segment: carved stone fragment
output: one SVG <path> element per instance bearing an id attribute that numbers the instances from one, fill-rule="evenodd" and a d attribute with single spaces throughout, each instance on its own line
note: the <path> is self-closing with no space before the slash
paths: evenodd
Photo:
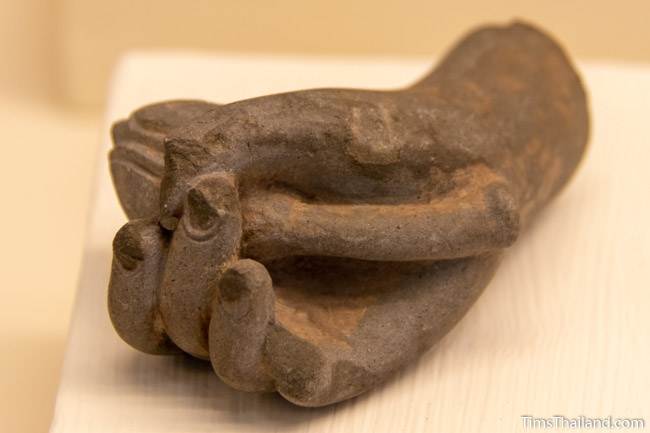
<path id="1" fill-rule="evenodd" d="M 108 302 L 111 318 L 119 335 L 132 346 L 147 353 L 164 354 L 182 351 L 211 362 L 217 375 L 230 386 L 244 391 L 276 391 L 300 406 L 322 406 L 356 396 L 381 382 L 436 343 L 465 314 L 494 274 L 501 254 L 568 181 L 584 153 L 588 137 L 588 115 L 584 87 L 562 49 L 546 35 L 527 24 L 517 23 L 504 27 L 485 27 L 466 36 L 430 74 L 408 88 L 395 91 L 319 89 L 273 95 L 222 105 L 196 101 L 173 101 L 143 107 L 113 127 L 114 147 L 110 155 L 112 176 L 122 205 L 130 220 L 116 235 Z"/>

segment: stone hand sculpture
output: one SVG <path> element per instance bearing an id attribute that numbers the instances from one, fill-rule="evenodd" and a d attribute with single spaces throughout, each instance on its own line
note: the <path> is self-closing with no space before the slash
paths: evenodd
<path id="1" fill-rule="evenodd" d="M 492 277 L 504 249 L 512 244 L 538 211 L 566 184 L 582 157 L 589 134 L 585 91 L 568 58 L 552 39 L 529 25 L 517 23 L 508 26 L 480 28 L 463 39 L 430 74 L 408 88 L 395 91 L 320 89 L 273 95 L 222 105 L 193 101 L 166 102 L 144 107 L 113 127 L 115 146 L 110 155 L 112 175 L 122 205 L 130 220 L 116 235 L 109 298 L 109 313 L 119 335 L 132 346 L 147 353 L 164 354 L 182 351 L 211 361 L 217 376 L 234 388 L 249 391 L 276 391 L 300 406 L 322 406 L 356 396 L 381 382 L 436 343 L 465 314 Z"/>

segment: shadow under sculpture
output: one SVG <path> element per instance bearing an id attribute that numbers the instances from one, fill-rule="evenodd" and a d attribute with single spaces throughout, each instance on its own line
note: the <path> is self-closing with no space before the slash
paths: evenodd
<path id="1" fill-rule="evenodd" d="M 317 89 L 266 96 L 220 106 L 200 101 L 172 101 L 144 107 L 113 126 L 114 148 L 110 155 L 111 170 L 120 201 L 130 220 L 116 235 L 108 301 L 111 319 L 119 335 L 132 346 L 147 353 L 166 354 L 182 351 L 211 361 L 217 375 L 233 388 L 249 391 L 277 391 L 296 405 L 320 406 L 351 398 L 375 386 L 437 342 L 460 320 L 493 276 L 502 253 L 568 180 L 582 157 L 589 136 L 585 91 L 568 58 L 552 39 L 529 25 L 517 23 L 504 27 L 486 27 L 467 35 L 428 76 L 406 89 L 395 91 Z"/>

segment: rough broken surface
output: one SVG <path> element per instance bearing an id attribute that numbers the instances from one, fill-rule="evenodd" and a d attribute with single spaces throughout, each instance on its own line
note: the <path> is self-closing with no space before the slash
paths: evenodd
<path id="1" fill-rule="evenodd" d="M 494 274 L 502 251 L 571 177 L 585 149 L 589 129 L 585 93 L 571 64 L 557 44 L 531 26 L 519 23 L 504 27 L 487 27 L 471 33 L 456 46 L 435 70 L 409 88 L 397 91 L 318 89 L 267 96 L 221 106 L 199 101 L 168 101 L 141 109 L 115 125 L 111 169 L 120 200 L 131 221 L 116 234 L 108 307 L 117 332 L 133 347 L 151 353 L 185 352 L 211 361 L 217 374 L 229 385 L 247 391 L 274 391 L 300 406 L 320 406 L 349 398 L 370 389 L 433 345 L 464 315 Z"/>

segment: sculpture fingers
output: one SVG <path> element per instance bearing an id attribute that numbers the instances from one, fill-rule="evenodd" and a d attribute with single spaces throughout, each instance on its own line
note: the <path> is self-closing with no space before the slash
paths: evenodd
<path id="1" fill-rule="evenodd" d="M 209 358 L 207 331 L 210 319 L 212 300 L 221 275 L 228 265 L 237 258 L 241 234 L 241 218 L 237 192 L 232 177 L 219 173 L 212 173 L 197 178 L 188 192 L 185 205 L 185 212 L 174 232 L 163 272 L 160 291 L 161 297 L 160 307 L 161 315 L 171 339 L 183 350 L 198 357 Z"/>
<path id="2" fill-rule="evenodd" d="M 215 371 L 224 382 L 237 389 L 245 391 L 274 391 L 274 385 L 264 358 L 267 333 L 274 319 L 275 298 L 271 278 L 263 265 L 253 260 L 246 259 L 238 261 L 231 265 L 221 278 L 218 291 L 213 305 L 209 333 L 210 358 Z"/>
<path id="3" fill-rule="evenodd" d="M 243 201 L 244 226 L 243 251 L 246 256 L 266 260 L 295 255 L 345 257 L 369 260 L 402 261 L 450 259 L 475 255 L 504 248 L 512 244 L 518 236 L 518 212 L 515 201 L 505 184 L 492 176 L 487 176 L 485 167 L 472 167 L 469 173 L 464 173 L 465 181 L 447 195 L 429 202 L 388 205 L 366 204 L 326 204 L 304 202 L 301 198 L 281 192 L 256 192 Z"/>
<path id="4" fill-rule="evenodd" d="M 135 220 L 128 223 L 119 230 L 113 243 L 114 254 L 108 296 L 110 318 L 119 335 L 132 346 L 139 350 L 149 353 L 160 354 L 179 352 L 178 348 L 173 344 L 167 335 L 158 309 L 160 276 L 164 263 L 168 241 L 155 221 L 147 220 Z"/>
<path id="5" fill-rule="evenodd" d="M 499 254 L 488 254 L 482 256 L 431 263 L 341 261 L 337 259 L 292 259 L 271 262 L 272 280 L 266 268 L 258 262 L 246 259 L 236 262 L 222 276 L 218 293 L 213 304 L 210 328 L 210 357 L 214 370 L 224 382 L 241 391 L 277 391 L 293 403 L 311 407 L 325 405 L 356 396 L 383 381 L 391 374 L 426 350 L 460 319 L 484 287 L 484 280 L 490 278 L 498 263 Z M 343 287 L 347 292 L 346 300 L 337 297 Z"/>

